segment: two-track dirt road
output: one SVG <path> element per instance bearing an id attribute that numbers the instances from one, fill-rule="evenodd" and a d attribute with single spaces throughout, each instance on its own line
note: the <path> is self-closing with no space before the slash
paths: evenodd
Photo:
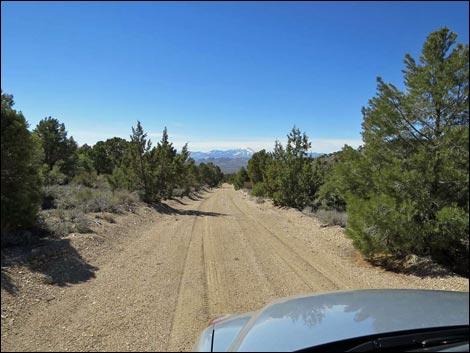
<path id="1" fill-rule="evenodd" d="M 66 288 L 51 302 L 45 302 L 34 306 L 7 335 L 2 335 L 2 350 L 51 351 L 79 350 L 120 351 L 167 351 L 190 350 L 196 338 L 211 318 L 221 314 L 256 310 L 276 298 L 306 293 L 368 288 L 418 288 L 468 290 L 468 279 L 459 278 L 421 278 L 390 273 L 370 266 L 360 261 L 349 240 L 344 237 L 339 227 L 321 228 L 316 220 L 293 210 L 280 210 L 267 203 L 258 205 L 230 186 L 224 186 L 207 193 L 203 200 L 174 202 L 169 212 L 155 215 L 155 221 L 135 230 L 113 251 L 100 258 L 95 278 Z"/>

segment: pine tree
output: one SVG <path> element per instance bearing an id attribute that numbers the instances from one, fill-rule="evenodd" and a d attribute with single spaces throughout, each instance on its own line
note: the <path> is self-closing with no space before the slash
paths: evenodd
<path id="1" fill-rule="evenodd" d="M 153 161 L 155 169 L 154 176 L 156 184 L 156 188 L 162 198 L 171 198 L 177 181 L 176 168 L 176 161 L 177 151 L 169 140 L 169 138 L 166 126 L 163 131 L 163 132 L 161 141 L 157 144 Z"/>
<path id="2" fill-rule="evenodd" d="M 14 104 L 13 96 L 1 91 L 1 98 L 1 220 L 2 246 L 5 245 L 5 235 L 13 231 L 30 227 L 34 222 L 39 207 L 41 182 L 39 175 L 40 159 L 42 155 L 42 149 L 38 140 L 34 138 L 28 130 L 28 125 L 22 113 L 13 109 Z"/>
<path id="3" fill-rule="evenodd" d="M 263 183 L 266 178 L 266 174 L 267 164 L 270 157 L 268 153 L 264 149 L 260 151 L 255 153 L 254 153 L 248 162 L 247 170 L 250 180 L 254 188 L 256 184 Z"/>
<path id="4" fill-rule="evenodd" d="M 132 127 L 132 134 L 130 137 L 129 155 L 130 159 L 129 161 L 130 167 L 133 171 L 136 178 L 134 185 L 141 195 L 142 200 L 148 202 L 159 201 L 158 195 L 152 187 L 151 178 L 150 154 L 151 146 L 151 141 L 147 139 L 147 133 L 145 133 L 139 120 L 136 128 Z"/>
<path id="5" fill-rule="evenodd" d="M 45 164 L 46 178 L 47 180 L 47 173 L 53 171 L 55 166 L 62 173 L 71 179 L 75 175 L 78 159 L 77 151 L 78 146 L 72 137 L 68 138 L 66 129 L 64 124 L 59 122 L 56 118 L 48 117 L 40 121 L 34 131 L 35 134 L 40 138 L 44 154 L 43 163 Z"/>
<path id="6" fill-rule="evenodd" d="M 378 93 L 363 110 L 363 132 L 364 150 L 355 166 L 361 165 L 367 174 L 358 187 L 359 192 L 350 189 L 347 199 L 350 226 L 348 232 L 363 251 L 367 253 L 386 250 L 399 255 L 414 253 L 433 256 L 440 261 L 446 263 L 464 261 L 468 264 L 469 161 L 469 102 L 468 98 L 469 64 L 469 45 L 456 44 L 457 35 L 445 27 L 430 34 L 425 42 L 418 64 L 410 55 L 406 55 L 404 75 L 406 91 L 402 92 L 397 87 L 378 78 Z"/>
<path id="7" fill-rule="evenodd" d="M 190 173 L 191 171 L 189 154 L 190 155 L 187 142 L 183 147 L 180 153 L 176 155 L 175 162 L 175 169 L 176 183 L 179 188 L 183 189 L 183 195 L 189 195 L 192 182 Z"/>
<path id="8" fill-rule="evenodd" d="M 268 196 L 272 197 L 275 204 L 282 206 L 295 207 L 301 209 L 314 199 L 315 194 L 319 186 L 319 177 L 310 157 L 308 157 L 308 151 L 311 146 L 307 135 L 294 126 L 290 133 L 287 136 L 287 141 L 285 149 L 280 142 L 276 141 L 274 150 L 272 154 L 272 159 L 268 159 L 266 167 L 265 182 L 265 191 Z"/>

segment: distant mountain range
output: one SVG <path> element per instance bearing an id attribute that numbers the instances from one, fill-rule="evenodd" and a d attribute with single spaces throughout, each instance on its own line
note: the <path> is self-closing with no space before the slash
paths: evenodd
<path id="1" fill-rule="evenodd" d="M 310 157 L 312 158 L 316 158 L 321 156 L 324 155 L 325 155 L 325 153 L 321 153 L 314 152 L 310 153 Z"/>
<path id="2" fill-rule="evenodd" d="M 197 160 L 212 158 L 250 158 L 256 151 L 250 148 L 240 148 L 242 149 L 220 150 L 212 150 L 209 152 L 190 152 L 190 156 L 195 160 Z"/>
<path id="3" fill-rule="evenodd" d="M 248 161 L 251 157 L 256 151 L 250 148 L 240 148 L 242 149 L 220 150 L 213 150 L 209 152 L 190 152 L 190 156 L 196 161 L 196 164 L 212 162 L 214 165 L 218 165 L 224 174 L 236 173 L 242 167 L 247 167 Z M 314 152 L 309 155 L 314 158 L 321 156 L 324 153 L 318 153 Z"/>
<path id="4" fill-rule="evenodd" d="M 250 158 L 208 158 L 196 160 L 196 165 L 199 165 L 201 163 L 208 163 L 210 162 L 220 167 L 223 173 L 226 174 L 236 173 L 243 167 L 247 168 L 247 165 Z"/>
<path id="5" fill-rule="evenodd" d="M 209 152 L 190 152 L 190 156 L 194 159 L 197 165 L 203 162 L 206 163 L 212 162 L 213 164 L 218 165 L 221 169 L 223 173 L 227 174 L 234 173 L 238 172 L 241 167 L 247 167 L 248 161 L 251 157 L 256 151 L 250 148 L 240 148 L 242 149 L 220 150 L 213 150 Z"/>

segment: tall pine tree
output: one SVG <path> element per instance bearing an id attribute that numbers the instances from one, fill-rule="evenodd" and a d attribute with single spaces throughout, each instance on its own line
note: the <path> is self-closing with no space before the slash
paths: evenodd
<path id="1" fill-rule="evenodd" d="M 401 255 L 412 253 L 431 256 L 444 263 L 468 262 L 469 162 L 469 102 L 468 98 L 469 64 L 469 45 L 456 44 L 457 35 L 445 27 L 430 34 L 425 43 L 418 63 L 410 55 L 406 55 L 404 75 L 406 90 L 402 91 L 378 77 L 378 93 L 363 110 L 364 117 L 362 134 L 365 146 L 358 161 L 367 172 L 367 176 L 363 180 L 360 194 L 350 188 L 347 198 L 349 218 L 348 232 L 360 248 L 367 253 L 386 251 Z"/>
<path id="2" fill-rule="evenodd" d="M 6 234 L 13 231 L 30 227 L 34 222 L 39 206 L 41 181 L 39 175 L 39 169 L 42 152 L 40 142 L 36 140 L 27 129 L 28 125 L 22 113 L 13 109 L 13 96 L 7 94 L 2 91 L 1 96 L 1 208 L 1 222 L 2 246 L 5 245 Z"/>

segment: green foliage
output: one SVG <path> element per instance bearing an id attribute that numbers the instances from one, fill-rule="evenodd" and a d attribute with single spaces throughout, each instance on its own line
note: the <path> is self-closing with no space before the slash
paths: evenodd
<path id="1" fill-rule="evenodd" d="M 67 180 L 67 176 L 63 173 L 62 172 L 60 167 L 61 167 L 62 162 L 59 161 L 58 163 L 53 166 L 51 170 L 49 170 L 49 168 L 47 164 L 43 164 L 40 170 L 41 176 L 44 181 L 45 186 L 46 185 L 62 185 L 66 184 Z"/>
<path id="2" fill-rule="evenodd" d="M 181 153 L 177 154 L 174 160 L 175 185 L 182 190 L 181 196 L 190 194 L 192 184 L 194 183 L 195 179 L 191 174 L 192 166 L 195 161 L 189 158 L 189 152 L 187 142 L 183 147 Z"/>
<path id="3" fill-rule="evenodd" d="M 211 187 L 215 187 L 219 185 L 223 178 L 223 174 L 219 166 L 214 165 L 211 161 L 208 163 L 200 163 L 198 167 L 199 181 L 201 185 L 207 185 Z"/>
<path id="4" fill-rule="evenodd" d="M 237 190 L 241 189 L 246 185 L 244 184 L 250 181 L 249 176 L 247 170 L 243 167 L 241 167 L 238 173 L 235 175 L 233 184 L 236 191 Z"/>
<path id="5" fill-rule="evenodd" d="M 201 181 L 200 183 L 201 177 L 199 171 L 199 169 L 195 162 L 192 158 L 188 158 L 185 168 L 186 170 L 187 168 L 187 179 L 190 186 L 189 188 L 192 189 L 199 190 L 201 186 Z"/>
<path id="6" fill-rule="evenodd" d="M 169 140 L 167 129 L 165 126 L 161 140 L 157 145 L 156 149 L 153 150 L 150 157 L 152 162 L 152 177 L 155 185 L 154 190 L 159 194 L 159 198 L 163 198 L 166 199 L 172 197 L 173 190 L 177 184 L 177 170 L 182 171 L 185 160 L 180 160 L 188 157 L 189 153 L 185 150 L 186 156 L 180 157 L 178 161 L 176 159 L 177 155 L 177 151 Z M 177 165 L 179 161 L 181 165 Z"/>
<path id="7" fill-rule="evenodd" d="M 356 195 L 365 196 L 368 192 L 371 185 L 366 181 L 369 179 L 370 171 L 364 163 L 362 163 L 360 150 L 357 151 L 349 146 L 345 145 L 341 152 L 337 152 L 335 157 L 330 160 L 323 163 L 324 158 L 317 159 L 323 174 L 323 182 L 318 191 L 315 208 L 326 209 L 331 209 L 339 211 L 345 211 L 346 207 L 346 199 L 352 191 Z"/>
<path id="8" fill-rule="evenodd" d="M 160 201 L 160 196 L 154 188 L 154 180 L 151 179 L 153 170 L 152 171 L 151 158 L 155 155 L 150 153 L 151 149 L 151 141 L 147 139 L 147 135 L 143 130 L 141 123 L 139 120 L 135 129 L 132 126 L 132 135 L 130 136 L 131 140 L 129 148 L 129 156 L 128 160 L 130 169 L 133 171 L 134 180 L 132 180 L 132 187 L 136 189 L 140 194 L 141 198 L 146 202 L 156 202 Z"/>
<path id="9" fill-rule="evenodd" d="M 39 205 L 41 181 L 39 174 L 40 159 L 42 154 L 41 147 L 37 139 L 33 137 L 27 129 L 28 125 L 22 113 L 13 109 L 14 102 L 12 96 L 1 91 L 1 231 L 3 240 L 3 233 L 12 232 L 16 230 L 30 227 L 35 220 Z"/>
<path id="10" fill-rule="evenodd" d="M 437 219 L 436 229 L 434 231 L 434 237 L 431 241 L 432 251 L 432 255 L 443 263 L 454 264 L 458 271 L 463 273 L 469 269 L 469 248 L 468 237 L 466 242 L 462 240 L 462 235 L 469 235 L 469 218 L 468 212 L 459 207 L 451 206 L 447 206 L 438 211 L 436 215 Z"/>
<path id="11" fill-rule="evenodd" d="M 124 189 L 127 190 L 133 190 L 132 183 L 132 178 L 129 170 L 126 171 L 126 169 L 123 165 L 114 169 L 111 175 L 106 175 L 109 184 L 112 190 Z"/>
<path id="12" fill-rule="evenodd" d="M 266 188 L 264 183 L 263 182 L 259 182 L 257 183 L 252 185 L 251 194 L 251 195 L 256 196 L 265 196 L 266 194 Z"/>
<path id="13" fill-rule="evenodd" d="M 99 141 L 94 145 L 89 154 L 89 155 L 93 162 L 94 167 L 98 174 L 112 174 L 114 169 L 121 165 L 125 157 L 127 151 L 129 147 L 129 142 L 121 138 L 116 137 L 103 141 Z"/>
<path id="14" fill-rule="evenodd" d="M 40 139 L 44 152 L 43 159 L 43 163 L 47 165 L 47 171 L 52 171 L 53 167 L 58 165 L 60 172 L 70 178 L 71 178 L 75 175 L 78 159 L 77 149 L 78 149 L 77 143 L 74 141 L 73 137 L 68 138 L 66 129 L 64 124 L 51 117 L 49 117 L 41 120 L 34 131 Z"/>
<path id="15" fill-rule="evenodd" d="M 235 180 L 236 173 L 230 173 L 228 174 L 224 174 L 222 182 L 231 184 L 232 185 L 234 184 L 234 180 Z"/>
<path id="16" fill-rule="evenodd" d="M 79 184 L 90 187 L 95 187 L 98 181 L 98 175 L 94 167 L 92 158 L 91 157 L 91 148 L 86 144 L 78 149 L 78 154 L 77 164 L 75 168 L 76 172 L 76 176 L 72 179 L 72 183 Z"/>
<path id="17" fill-rule="evenodd" d="M 267 167 L 272 158 L 270 154 L 264 150 L 254 153 L 250 160 L 248 162 L 247 174 L 249 178 L 251 185 L 251 194 L 254 196 L 265 196 L 268 192 L 266 187 L 267 171 Z M 234 186 L 239 188 L 240 183 L 244 184 L 247 180 L 238 180 L 234 179 Z"/>
<path id="18" fill-rule="evenodd" d="M 276 141 L 275 147 L 272 154 L 272 158 L 267 160 L 267 169 L 264 178 L 264 182 L 267 195 L 273 198 L 274 203 L 281 206 L 296 207 L 294 208 L 302 209 L 313 200 L 321 182 L 321 177 L 317 163 L 312 158 L 308 157 L 308 151 L 311 145 L 306 134 L 301 134 L 299 129 L 294 127 L 287 136 L 287 142 L 285 150 L 279 141 Z"/>
<path id="19" fill-rule="evenodd" d="M 384 83 L 382 79 L 378 78 L 378 93 L 363 110 L 364 117 L 362 134 L 365 146 L 361 153 L 346 151 L 348 155 L 344 164 L 337 166 L 333 183 L 341 195 L 346 199 L 349 216 L 348 234 L 353 238 L 356 245 L 366 254 L 385 251 L 400 255 L 412 253 L 420 255 L 431 255 L 441 262 L 455 264 L 457 260 L 457 251 L 468 263 L 468 251 L 465 256 L 461 255 L 466 245 L 468 250 L 469 180 L 469 137 L 468 133 L 469 117 L 468 104 L 469 56 L 468 45 L 455 44 L 456 34 L 445 28 L 429 34 L 418 63 L 408 54 L 405 59 L 405 84 L 408 91 L 402 92 L 393 85 Z"/>
<path id="20" fill-rule="evenodd" d="M 132 129 L 131 142 L 126 145 L 115 139 L 106 141 L 114 143 L 113 147 L 105 148 L 107 144 L 103 144 L 93 152 L 95 161 L 106 160 L 116 146 L 116 142 L 120 142 L 122 149 L 118 156 L 109 159 L 109 165 L 114 167 L 111 174 L 107 174 L 108 182 L 113 190 L 125 189 L 138 191 L 144 201 L 149 203 L 158 202 L 162 199 L 171 198 L 177 189 L 178 195 L 189 195 L 193 189 L 198 189 L 204 185 L 215 187 L 221 182 L 223 175 L 219 167 L 209 163 L 196 166 L 194 160 L 190 158 L 187 143 L 179 154 L 169 139 L 167 128 L 164 129 L 161 141 L 153 149 L 139 121 L 137 127 Z M 95 151 L 108 151 L 100 154 Z M 106 172 L 110 169 L 103 169 L 102 172 Z"/>
<path id="21" fill-rule="evenodd" d="M 253 185 L 260 183 L 264 181 L 266 177 L 266 167 L 268 162 L 270 158 L 270 156 L 264 149 L 260 151 L 255 153 L 254 153 L 248 162 L 247 170 L 250 180 Z"/>

